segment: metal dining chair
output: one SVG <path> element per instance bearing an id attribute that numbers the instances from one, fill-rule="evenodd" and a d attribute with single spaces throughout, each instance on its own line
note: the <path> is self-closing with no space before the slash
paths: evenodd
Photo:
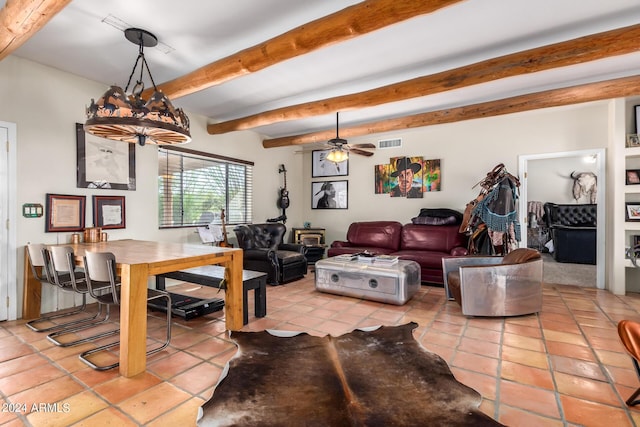
<path id="1" fill-rule="evenodd" d="M 89 290 L 89 294 L 99 302 L 108 306 L 114 305 L 119 306 L 121 298 L 121 289 L 120 280 L 116 273 L 116 259 L 114 254 L 109 252 L 87 252 L 84 257 L 84 266 L 86 281 Z M 147 351 L 146 354 L 149 355 L 156 353 L 164 349 L 169 345 L 171 338 L 171 299 L 168 292 L 152 289 L 147 289 L 147 301 L 162 299 L 166 299 L 166 340 L 158 347 Z M 119 346 L 120 341 L 100 346 L 82 353 L 78 356 L 82 361 L 94 369 L 99 370 L 107 370 L 119 366 L 119 362 L 107 365 L 98 365 L 88 357 L 103 352 Z M 97 290 L 105 287 L 105 286 L 109 289 L 105 292 L 101 293 Z"/>
<path id="2" fill-rule="evenodd" d="M 53 277 L 53 282 L 62 289 L 71 291 L 82 296 L 82 306 L 86 308 L 86 297 L 89 293 L 89 289 L 86 281 L 85 273 L 77 269 L 75 265 L 75 255 L 72 247 L 68 246 L 53 246 L 48 249 L 50 254 L 51 266 L 48 270 Z M 79 323 L 73 326 L 50 333 L 47 337 L 48 340 L 61 347 L 67 347 L 93 341 L 107 337 L 119 334 L 119 329 L 104 331 L 93 335 L 80 338 L 73 340 L 66 340 L 62 338 L 69 335 L 75 335 L 79 332 L 93 328 L 106 323 L 110 320 L 110 308 L 107 304 L 104 317 L 102 313 L 104 304 L 98 301 L 98 309 L 95 315 L 82 319 Z"/>
<path id="3" fill-rule="evenodd" d="M 27 252 L 29 261 L 33 274 L 42 284 L 46 284 L 57 287 L 65 291 L 73 292 L 73 289 L 70 284 L 65 286 L 57 285 L 54 279 L 49 252 L 45 244 L 27 244 Z M 46 332 L 55 331 L 81 324 L 88 319 L 86 317 L 78 319 L 76 315 L 86 312 L 86 303 L 83 299 L 83 304 L 75 310 L 64 311 L 49 315 L 43 316 L 37 319 L 32 320 L 26 323 L 27 327 L 36 332 Z M 64 317 L 75 317 L 73 321 L 58 323 L 56 319 L 66 318 Z M 46 325 L 39 325 L 42 323 Z"/>

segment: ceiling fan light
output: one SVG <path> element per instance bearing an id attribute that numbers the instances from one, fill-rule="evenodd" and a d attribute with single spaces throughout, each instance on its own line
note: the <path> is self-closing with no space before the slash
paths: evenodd
<path id="1" fill-rule="evenodd" d="M 339 163 L 344 161 L 348 159 L 348 154 L 347 152 L 342 150 L 343 149 L 333 149 L 326 157 L 326 159 L 335 163 Z"/>
<path id="2" fill-rule="evenodd" d="M 139 45 L 139 54 L 125 90 L 118 86 L 111 86 L 96 103 L 92 98 L 90 106 L 86 110 L 87 119 L 84 125 L 84 131 L 99 137 L 143 145 L 147 143 L 158 144 L 178 144 L 187 143 L 191 140 L 189 119 L 180 108 L 175 108 L 167 96 L 156 88 L 148 66 L 144 57 L 143 46 L 155 46 L 157 39 L 151 33 L 137 29 L 128 29 L 125 33 L 126 38 Z M 141 81 L 144 67 L 146 68 L 155 90 L 147 102 L 140 97 L 144 86 Z M 127 96 L 125 92 L 128 88 L 139 61 L 142 60 L 140 75 L 140 79 L 134 87 L 131 95 Z"/>

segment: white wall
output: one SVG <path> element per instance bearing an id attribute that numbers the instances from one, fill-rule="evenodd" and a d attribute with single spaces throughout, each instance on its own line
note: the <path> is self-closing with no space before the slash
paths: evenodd
<path id="1" fill-rule="evenodd" d="M 576 201 L 573 196 L 573 187 L 574 181 L 570 176 L 572 172 L 588 172 L 597 173 L 596 165 L 593 158 L 589 157 L 566 157 L 562 158 L 529 160 L 528 165 L 528 201 L 532 201 L 551 202 L 561 204 L 590 203 L 589 196 L 582 196 Z"/>
<path id="2" fill-rule="evenodd" d="M 40 203 L 45 206 L 45 193 L 87 195 L 87 225 L 92 223 L 91 195 L 124 195 L 126 199 L 126 229 L 109 230 L 110 239 L 127 238 L 201 243 L 194 229 L 158 230 L 157 207 L 157 147 L 153 145 L 136 146 L 136 191 L 98 190 L 76 188 L 76 148 L 75 123 L 84 121 L 85 108 L 92 98 L 97 98 L 107 89 L 104 85 L 12 56 L 0 61 L 0 120 L 16 123 L 18 144 L 17 157 L 17 205 L 20 210 L 23 203 Z M 293 154 L 293 148 L 285 148 L 267 152 L 261 145 L 262 138 L 254 132 L 241 132 L 212 136 L 206 133 L 206 119 L 190 113 L 192 142 L 187 147 L 196 150 L 205 151 L 255 162 L 254 173 L 254 221 L 263 221 L 280 213 L 276 203 L 282 179 L 277 166 L 284 163 L 293 176 L 301 176 L 301 164 L 299 158 Z M 30 242 L 63 243 L 70 241 L 70 233 L 45 233 L 45 218 L 25 218 L 18 212 L 17 230 L 18 262 L 17 268 L 18 300 L 22 300 L 24 245 Z M 68 295 L 56 296 L 48 286 L 43 291 L 43 311 L 50 311 L 69 304 Z M 301 192 L 302 182 L 292 179 L 287 183 L 293 194 Z M 291 217 L 300 216 L 301 205 L 297 204 L 287 212 Z"/>
<path id="3" fill-rule="evenodd" d="M 188 148 L 254 161 L 254 223 L 280 215 L 276 202 L 283 177 L 278 172 L 278 164 L 286 164 L 291 205 L 287 212 L 287 227 L 301 227 L 304 221 L 310 221 L 314 227 L 326 227 L 328 241 L 344 238 L 350 222 L 364 220 L 396 220 L 406 223 L 424 207 L 446 207 L 463 210 L 466 203 L 477 195 L 478 189 L 471 188 L 498 163 L 504 163 L 510 172 L 517 174 L 517 155 L 567 151 L 605 147 L 607 140 L 607 106 L 601 102 L 508 115 L 350 139 L 352 143 L 373 142 L 388 138 L 403 138 L 403 148 L 376 151 L 373 157 L 352 155 L 349 166 L 349 176 L 338 178 L 349 180 L 349 210 L 311 210 L 311 182 L 331 179 L 311 179 L 311 154 L 294 154 L 296 147 L 264 149 L 261 143 L 262 137 L 252 132 L 238 132 L 213 136 L 206 134 L 207 119 L 189 113 L 193 140 Z M 76 188 L 76 147 L 74 123 L 84 121 L 84 110 L 91 98 L 97 98 L 106 89 L 103 85 L 11 56 L 0 62 L 0 120 L 16 123 L 18 132 L 18 208 L 24 203 L 44 203 L 46 193 L 86 195 L 88 202 L 87 218 L 92 216 L 90 200 L 92 194 L 126 195 L 127 229 L 109 231 L 110 239 L 129 238 L 200 243 L 193 229 L 157 230 L 157 150 L 155 146 L 136 147 L 136 191 L 95 190 Z M 426 159 L 441 159 L 442 191 L 424 194 L 424 199 L 404 199 L 374 194 L 374 165 L 388 163 L 390 158 L 402 155 L 422 156 Z M 18 264 L 18 297 L 21 302 L 23 246 L 29 242 L 57 243 L 69 241 L 69 233 L 44 233 L 44 218 L 28 219 L 20 215 L 17 226 Z M 43 300 L 52 299 L 45 294 Z"/>
<path id="4" fill-rule="evenodd" d="M 381 139 L 402 138 L 402 148 L 377 150 L 371 158 L 351 154 L 348 177 L 311 179 L 311 153 L 306 153 L 303 167 L 305 178 L 303 202 L 305 203 L 304 220 L 317 227 L 327 227 L 327 240 L 344 239 L 350 222 L 358 220 L 397 220 L 406 224 L 424 208 L 448 207 L 464 211 L 465 204 L 477 196 L 479 188 L 471 188 L 479 181 L 497 164 L 503 163 L 512 174 L 518 174 L 518 155 L 560 152 L 605 147 L 607 143 L 607 102 L 599 102 L 559 108 L 555 108 L 428 127 L 417 129 L 349 139 L 351 143 L 376 142 Z M 403 155 L 422 156 L 426 159 L 441 159 L 442 191 L 425 193 L 422 199 L 392 198 L 388 195 L 374 194 L 374 165 L 389 163 L 389 158 Z M 332 179 L 347 179 L 349 183 L 349 210 L 311 210 L 311 182 Z M 563 188 L 567 185 L 566 178 L 550 176 L 546 186 Z M 557 166 L 558 170 L 571 172 L 575 165 Z"/>

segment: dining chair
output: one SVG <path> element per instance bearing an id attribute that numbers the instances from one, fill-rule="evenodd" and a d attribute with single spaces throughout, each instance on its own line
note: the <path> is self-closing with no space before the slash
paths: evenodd
<path id="1" fill-rule="evenodd" d="M 76 268 L 75 263 L 75 255 L 72 247 L 68 246 L 51 246 L 48 250 L 50 254 L 51 265 L 48 270 L 53 277 L 54 283 L 63 290 L 70 291 L 82 296 L 82 306 L 86 308 L 86 297 L 89 293 L 89 291 L 84 272 Z M 48 335 L 47 339 L 58 346 L 67 347 L 93 341 L 107 337 L 119 334 L 119 329 L 103 331 L 93 335 L 71 340 L 62 338 L 71 335 L 75 336 L 82 331 L 95 328 L 110 321 L 110 311 L 107 304 L 105 314 L 102 313 L 104 304 L 98 302 L 98 309 L 95 315 L 84 318 L 76 325 L 53 332 Z"/>
<path id="2" fill-rule="evenodd" d="M 110 252 L 87 252 L 84 257 L 84 266 L 86 281 L 89 290 L 89 294 L 99 302 L 108 306 L 119 306 L 121 299 L 121 283 L 116 271 L 116 259 L 114 254 Z M 147 351 L 146 354 L 149 355 L 156 353 L 164 349 L 169 345 L 171 338 L 171 299 L 168 292 L 154 289 L 147 289 L 147 301 L 162 299 L 166 299 L 166 340 L 158 347 Z M 89 356 L 108 351 L 120 345 L 119 341 L 96 347 L 80 354 L 79 357 L 82 361 L 94 369 L 102 371 L 117 367 L 120 363 L 116 363 L 105 365 L 99 365 L 90 359 Z M 106 286 L 108 291 L 101 293 L 98 291 Z"/>
<path id="3" fill-rule="evenodd" d="M 63 287 L 56 284 L 51 269 L 50 255 L 45 244 L 27 244 L 27 253 L 33 276 L 43 284 L 47 284 L 53 286 L 58 287 L 65 291 L 72 291 L 71 285 Z M 83 318 L 79 319 L 75 316 L 86 311 L 86 305 L 83 299 L 83 304 L 75 310 L 58 312 L 32 320 L 26 323 L 27 327 L 36 332 L 47 332 L 59 330 L 83 323 Z M 66 318 L 64 317 L 75 317 L 73 321 L 58 323 L 56 319 Z M 44 326 L 39 324 L 44 322 Z"/>
<path id="4" fill-rule="evenodd" d="M 617 328 L 620 340 L 631 358 L 638 379 L 640 379 L 640 366 L 639 362 L 640 358 L 640 323 L 626 319 L 619 321 Z M 640 387 L 624 402 L 629 406 L 635 406 L 640 403 L 640 402 L 637 398 L 640 394 Z"/>

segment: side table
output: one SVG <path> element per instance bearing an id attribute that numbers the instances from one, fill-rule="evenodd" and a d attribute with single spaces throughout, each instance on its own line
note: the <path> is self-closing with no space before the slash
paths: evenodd
<path id="1" fill-rule="evenodd" d="M 309 265 L 314 265 L 316 262 L 324 257 L 325 249 L 325 245 L 314 245 L 312 246 L 306 246 L 306 253 L 305 257 L 306 257 Z"/>

